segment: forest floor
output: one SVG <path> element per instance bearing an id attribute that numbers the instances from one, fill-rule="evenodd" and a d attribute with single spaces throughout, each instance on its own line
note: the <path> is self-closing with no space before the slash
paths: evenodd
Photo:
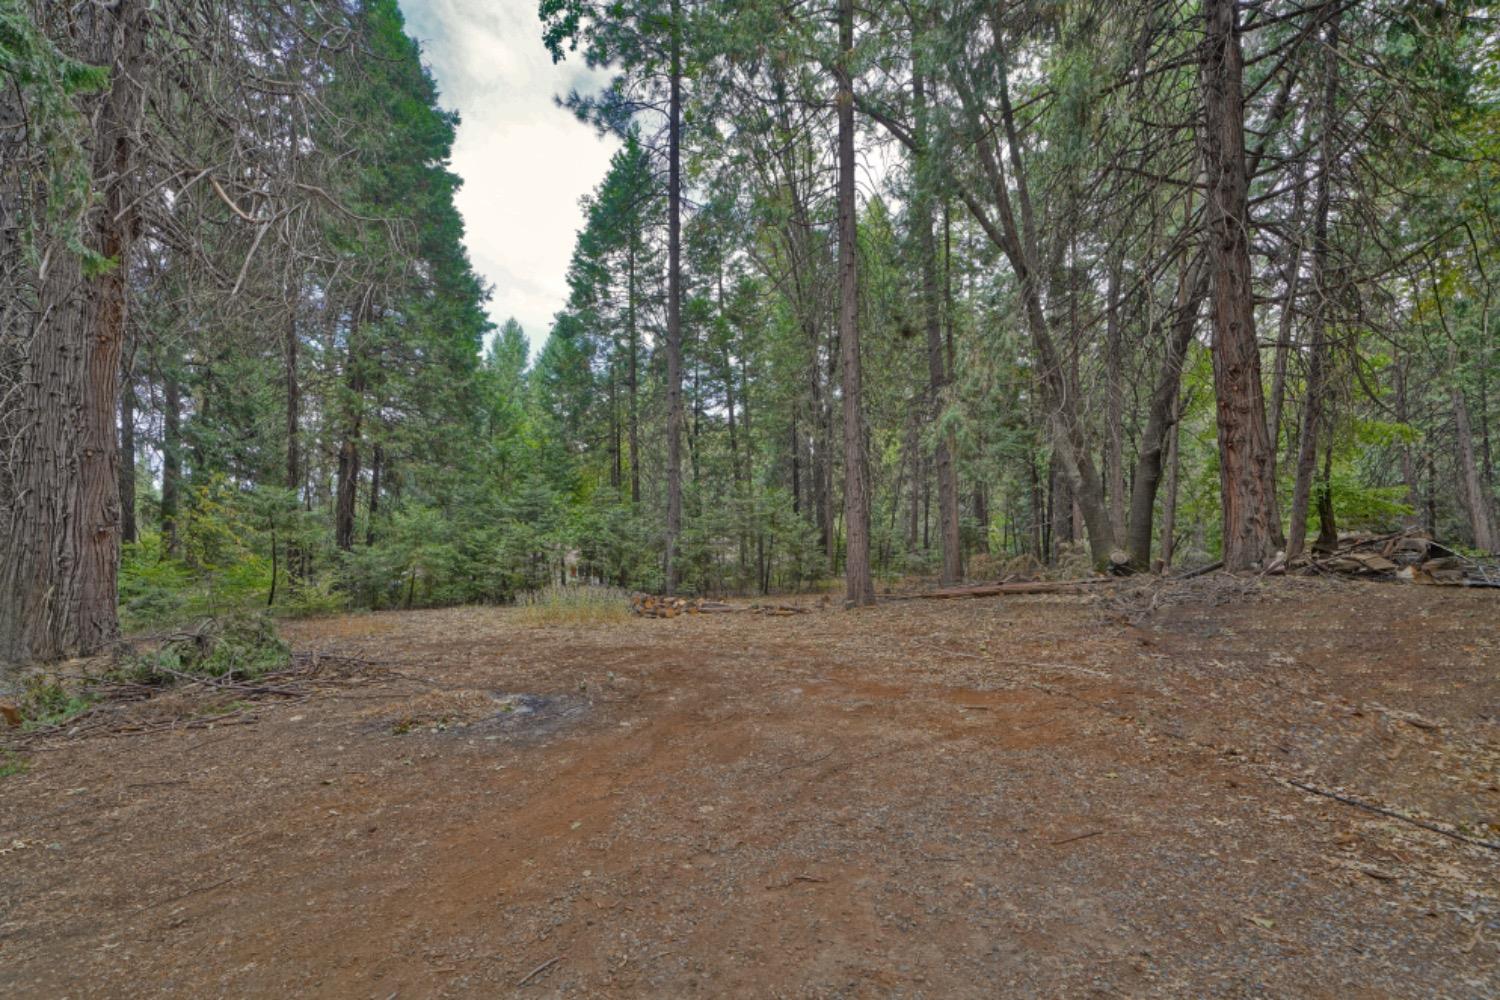
<path id="1" fill-rule="evenodd" d="M 294 648 L 373 661 L 336 669 L 301 698 L 264 698 L 215 727 L 88 738 L 31 753 L 27 771 L 0 779 L 0 994 L 9 997 L 352 997 L 636 996 L 873 997 L 1493 997 L 1500 993 L 1500 851 L 1472 841 L 1500 841 L 1500 607 L 1495 592 L 1329 581 L 1205 579 L 1087 594 L 906 602 L 785 617 L 724 615 L 537 628 L 509 609 L 467 609 L 349 616 L 288 626 Z M 1401 819 L 1302 789 L 1291 781 L 1397 811 Z"/>

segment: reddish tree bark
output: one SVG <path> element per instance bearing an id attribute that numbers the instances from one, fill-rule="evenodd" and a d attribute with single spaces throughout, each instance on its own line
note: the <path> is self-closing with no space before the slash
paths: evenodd
<path id="1" fill-rule="evenodd" d="M 855 147 L 852 81 L 849 65 L 853 48 L 853 0 L 838 0 L 839 58 L 836 63 L 838 132 L 838 182 L 840 278 L 839 326 L 843 397 L 845 480 L 844 500 L 846 600 L 855 606 L 872 604 L 875 597 L 870 563 L 869 504 L 866 479 L 861 391 L 861 364 L 858 319 L 857 225 L 855 193 Z"/>
<path id="2" fill-rule="evenodd" d="M 1249 252 L 1249 217 L 1244 133 L 1243 62 L 1235 0 L 1204 0 L 1205 33 L 1200 70 L 1204 122 L 1199 137 L 1208 190 L 1205 224 L 1213 275 L 1213 363 L 1219 441 L 1224 563 L 1227 570 L 1244 570 L 1264 564 L 1273 555 L 1279 522 L 1256 335 Z"/>

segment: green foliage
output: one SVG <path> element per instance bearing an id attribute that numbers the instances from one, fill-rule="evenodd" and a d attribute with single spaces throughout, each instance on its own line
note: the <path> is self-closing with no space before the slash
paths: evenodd
<path id="1" fill-rule="evenodd" d="M 223 620 L 209 619 L 196 628 L 170 637 L 155 651 L 134 656 L 122 666 L 121 674 L 136 683 L 155 684 L 172 684 L 184 679 L 207 678 L 227 678 L 237 680 L 252 680 L 287 667 L 291 659 L 290 647 L 278 636 L 273 619 L 265 615 L 235 615 Z"/>
<path id="2" fill-rule="evenodd" d="M 185 619 L 201 609 L 195 599 L 199 586 L 192 570 L 180 560 L 165 558 L 162 551 L 162 540 L 158 531 L 143 532 L 139 542 L 123 545 L 119 580 L 122 626 L 129 631 L 171 624 Z"/>
<path id="3" fill-rule="evenodd" d="M 612 78 L 603 91 L 564 99 L 577 116 L 619 138 L 619 151 L 583 207 L 563 304 L 535 358 L 514 319 L 493 330 L 464 243 L 451 160 L 456 128 L 394 0 L 266 7 L 268 49 L 244 54 L 265 79 L 306 81 L 307 95 L 261 92 L 232 149 L 174 126 L 194 165 L 176 181 L 155 148 L 142 227 L 171 223 L 202 234 L 191 252 L 148 232 L 128 260 L 142 459 L 142 535 L 123 551 L 119 584 L 126 628 L 147 629 L 262 609 L 279 616 L 470 603 L 521 603 L 529 615 L 567 619 L 596 601 L 572 583 L 657 591 L 663 586 L 668 411 L 663 106 L 673 64 L 683 68 L 682 392 L 683 516 L 676 568 L 686 593 L 815 587 L 840 570 L 844 462 L 832 149 L 832 13 L 754 0 L 541 0 L 541 39 L 555 60 L 574 55 Z M 889 141 L 857 207 L 864 452 L 868 459 L 875 568 L 886 580 L 935 572 L 939 559 L 933 452 L 941 434 L 954 440 L 964 540 L 999 565 L 1067 555 L 1068 503 L 1039 345 L 1015 254 L 994 231 L 1019 226 L 1044 316 L 1073 399 L 1082 451 L 1100 464 L 1117 436 L 1128 495 L 1172 319 L 1188 296 L 1200 234 L 1196 9 L 918 2 L 858 8 L 859 122 Z M 1349 115 L 1332 196 L 1336 272 L 1316 293 L 1336 342 L 1327 401 L 1335 436 L 1330 494 L 1341 525 L 1384 527 L 1399 520 L 1418 464 L 1435 529 L 1463 534 L 1453 455 L 1454 399 L 1473 401 L 1475 442 L 1488 442 L 1500 363 L 1492 275 L 1500 271 L 1489 221 L 1497 217 L 1495 59 L 1482 32 L 1435 13 L 1340 7 L 1347 52 L 1336 111 Z M 1283 12 L 1246 33 L 1257 300 L 1268 372 L 1282 331 L 1280 453 L 1295 455 L 1311 339 L 1312 282 L 1284 302 L 1288 248 L 1309 268 L 1308 199 L 1317 188 L 1318 90 L 1327 8 Z M 88 115 L 107 74 L 67 58 L 14 0 L 0 0 L 0 74 L 19 97 L 47 155 L 26 164 L 55 243 L 90 206 Z M 1182 561 L 1209 561 L 1220 547 L 1221 485 L 1208 310 L 1201 310 L 1181 387 L 1176 520 Z M 275 643 L 254 636 L 164 648 L 156 673 L 274 670 Z M 934 390 L 925 321 L 934 295 L 949 383 Z M 171 90 L 149 94 L 146 127 L 176 123 Z M 1432 142 L 1412 143 L 1391 110 L 1432 119 Z M 225 202 L 287 220 L 254 236 Z M 289 131 L 256 131 L 292 105 L 306 110 Z M 1001 162 L 982 163 L 975 151 L 1006 127 Z M 286 148 L 298 148 L 294 184 L 276 175 Z M 338 52 L 307 51 L 301 38 L 338 37 Z M 155 493 L 173 468 L 176 508 Z M 1278 461 L 1283 507 L 1296 470 Z"/>
<path id="4" fill-rule="evenodd" d="M 86 693 L 72 689 L 58 680 L 37 674 L 26 681 L 19 700 L 19 710 L 23 720 L 23 726 L 26 730 L 49 728 L 62 725 L 85 712 L 92 706 L 94 699 Z"/>
<path id="5" fill-rule="evenodd" d="M 25 773 L 29 767 L 29 761 L 25 758 L 10 751 L 0 751 L 0 779 Z"/>
<path id="6" fill-rule="evenodd" d="M 30 175 L 20 179 L 23 185 L 41 181 L 41 209 L 22 214 L 23 234 L 35 255 L 35 240 L 50 234 L 60 237 L 68 249 L 83 258 L 86 270 L 96 273 L 116 264 L 102 257 L 82 243 L 79 224 L 93 199 L 86 140 L 89 122 L 79 100 L 104 90 L 110 81 L 108 68 L 88 65 L 64 53 L 33 21 L 24 4 L 16 0 L 0 1 L 0 74 L 22 105 L 29 142 L 41 155 L 40 169 L 21 160 L 20 167 Z M 8 166 L 0 165 L 0 175 Z"/>
<path id="7" fill-rule="evenodd" d="M 1404 486 L 1369 486 L 1353 470 L 1336 468 L 1328 482 L 1315 484 L 1313 502 L 1316 503 L 1323 490 L 1331 491 L 1337 524 L 1342 528 L 1388 530 L 1400 528 L 1401 519 L 1414 513 L 1413 509 L 1405 502 L 1406 490 Z"/>

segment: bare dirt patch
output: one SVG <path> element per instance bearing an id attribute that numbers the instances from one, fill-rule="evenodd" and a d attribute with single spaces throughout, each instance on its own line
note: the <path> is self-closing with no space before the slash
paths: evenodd
<path id="1" fill-rule="evenodd" d="M 870 611 L 635 620 L 590 627 L 530 628 L 508 610 L 478 609 L 342 617 L 289 629 L 296 650 L 372 660 L 378 667 L 293 702 L 258 701 L 227 726 L 89 739 L 32 754 L 27 771 L 0 780 L 0 993 L 9 996 L 601 996 L 1493 996 L 1500 988 L 1500 852 L 1480 843 L 1500 838 L 1500 600 L 1480 592 L 1315 581 L 1226 586 L 1208 581 L 1164 595 L 1141 591 L 891 603 Z M 1359 808 L 1308 788 L 1389 810 Z"/>

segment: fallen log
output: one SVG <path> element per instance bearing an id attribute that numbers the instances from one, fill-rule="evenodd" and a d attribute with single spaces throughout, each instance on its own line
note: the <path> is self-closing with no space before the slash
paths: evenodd
<path id="1" fill-rule="evenodd" d="M 1220 560 L 1177 575 L 1172 579 L 1181 580 L 1190 580 L 1207 574 L 1222 569 L 1225 564 Z"/>
<path id="2" fill-rule="evenodd" d="M 1117 581 L 1110 577 L 1095 577 L 1061 581 L 1031 581 L 979 584 L 945 588 L 906 595 L 894 595 L 892 599 L 952 599 L 973 598 L 1014 594 L 1036 594 L 1068 592 Z"/>

